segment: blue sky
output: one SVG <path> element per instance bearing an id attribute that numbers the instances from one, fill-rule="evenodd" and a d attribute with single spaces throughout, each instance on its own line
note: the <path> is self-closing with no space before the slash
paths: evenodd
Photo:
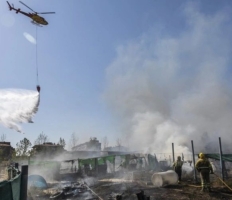
<path id="1" fill-rule="evenodd" d="M 139 124 L 128 127 L 127 121 L 132 116 L 122 117 L 128 110 L 123 108 L 122 104 L 116 104 L 114 100 L 129 92 L 131 88 L 123 92 L 118 92 L 118 88 L 112 87 L 112 81 L 107 73 L 112 73 L 112 66 L 117 65 L 121 53 L 128 55 L 121 59 L 134 59 L 130 56 L 129 45 L 142 43 L 144 39 L 147 45 L 142 46 L 148 54 L 154 49 L 148 45 L 159 45 L 159 39 L 167 38 L 178 39 L 184 35 L 198 19 L 187 17 L 200 12 L 205 20 L 209 20 L 219 13 L 223 13 L 229 16 L 225 23 L 231 22 L 231 1 L 210 0 L 196 1 L 192 5 L 191 1 L 179 0 L 68 0 L 32 1 L 26 0 L 22 1 L 37 12 L 53 11 L 57 14 L 42 15 L 49 22 L 49 26 L 37 27 L 37 50 L 39 73 L 39 83 L 41 87 L 41 101 L 39 110 L 34 119 L 35 124 L 22 124 L 25 135 L 16 132 L 0 125 L 0 134 L 6 134 L 7 140 L 12 142 L 13 146 L 26 136 L 33 143 L 42 130 L 49 138 L 51 142 L 57 142 L 60 137 L 65 138 L 67 142 L 74 131 L 79 138 L 79 142 L 83 142 L 92 137 L 96 137 L 100 140 L 107 135 L 110 145 L 116 145 L 116 138 L 124 138 L 125 132 L 132 131 L 133 127 Z M 27 17 L 10 11 L 5 1 L 0 1 L 0 8 L 0 89 L 13 88 L 36 90 L 36 46 L 24 38 L 23 33 L 27 32 L 36 38 L 36 28 Z M 193 70 L 190 68 L 177 75 L 189 79 Z M 226 38 L 225 44 L 231 40 L 227 26 L 223 24 L 224 33 Z M 30 11 L 17 1 L 11 0 L 15 7 L 26 11 Z M 160 81 L 160 87 L 167 87 L 170 82 Z M 121 91 L 129 85 L 126 81 L 124 86 L 119 87 Z M 132 61 L 129 67 L 133 73 L 134 65 Z M 118 63 L 122 69 L 128 66 Z M 5 24 L 8 19 L 12 24 Z M 111 92 L 119 95 L 112 96 Z M 191 5 L 195 8 L 191 12 Z M 132 84 L 133 89 L 138 86 Z M 162 56 L 164 52 L 156 55 Z M 191 18 L 197 20 L 191 22 Z M 160 110 L 161 115 L 165 114 Z M 230 52 L 227 48 L 225 52 Z M 228 65 L 224 68 L 228 70 Z"/>

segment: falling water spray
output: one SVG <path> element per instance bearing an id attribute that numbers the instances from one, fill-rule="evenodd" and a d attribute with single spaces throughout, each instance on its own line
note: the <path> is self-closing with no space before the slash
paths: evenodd
<path id="1" fill-rule="evenodd" d="M 16 89 L 1 89 L 0 92 L 0 123 L 4 126 L 8 128 L 13 129 L 19 132 L 22 132 L 21 128 L 19 124 L 22 123 L 33 123 L 32 119 L 38 110 L 39 103 L 40 99 L 40 93 L 37 91 L 26 90 Z"/>

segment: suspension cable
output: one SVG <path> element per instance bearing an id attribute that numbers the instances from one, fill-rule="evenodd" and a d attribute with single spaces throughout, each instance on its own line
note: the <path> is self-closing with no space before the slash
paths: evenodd
<path id="1" fill-rule="evenodd" d="M 38 68 L 38 53 L 37 49 L 38 47 L 38 38 L 37 29 L 37 25 L 36 27 L 36 75 L 37 85 L 39 85 L 39 81 Z"/>
<path id="2" fill-rule="evenodd" d="M 36 87 L 38 92 L 40 93 L 41 88 L 40 87 L 39 82 L 38 67 L 38 49 L 37 51 L 38 45 L 38 38 L 37 29 L 37 25 L 36 27 L 36 78 L 37 86 Z"/>

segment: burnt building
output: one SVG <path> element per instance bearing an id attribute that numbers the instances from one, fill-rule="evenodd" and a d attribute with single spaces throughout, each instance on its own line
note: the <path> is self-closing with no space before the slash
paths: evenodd
<path id="1" fill-rule="evenodd" d="M 72 148 L 72 151 L 101 151 L 101 144 L 97 138 L 93 137 L 95 138 L 90 138 L 89 142 L 84 143 L 76 146 Z"/>
<path id="2" fill-rule="evenodd" d="M 43 156 L 43 158 L 54 158 L 56 156 L 61 154 L 65 152 L 63 145 L 61 145 L 49 142 L 47 142 L 42 144 L 36 145 L 35 145 L 31 148 L 33 148 L 33 157 L 39 156 Z"/>
<path id="3" fill-rule="evenodd" d="M 12 157 L 12 155 L 15 149 L 12 147 L 10 142 L 0 142 L 0 161 L 3 160 L 10 160 Z"/>
<path id="4" fill-rule="evenodd" d="M 105 146 L 104 151 L 106 151 L 113 152 L 111 151 L 116 152 L 127 152 L 130 150 L 128 148 L 120 145 L 121 146 L 110 147 L 106 147 Z"/>

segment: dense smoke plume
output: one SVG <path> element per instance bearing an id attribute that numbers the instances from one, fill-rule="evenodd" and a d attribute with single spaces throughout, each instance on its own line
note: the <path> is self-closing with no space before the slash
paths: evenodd
<path id="1" fill-rule="evenodd" d="M 223 147 L 226 152 L 226 144 L 231 145 L 232 115 L 232 107 L 231 72 L 229 69 L 231 62 L 231 27 L 229 23 L 230 17 L 226 15 L 226 12 L 220 12 L 211 15 L 207 15 L 200 12 L 197 7 L 192 4 L 186 6 L 183 13 L 186 17 L 186 28 L 177 36 L 168 35 L 169 30 L 153 30 L 139 38 L 117 48 L 117 56 L 108 68 L 107 73 L 108 88 L 106 90 L 104 96 L 107 100 L 114 113 L 118 118 L 120 122 L 123 135 L 130 138 L 130 148 L 134 150 L 149 149 L 162 153 L 171 152 L 171 142 L 175 143 L 175 152 L 188 152 L 193 139 L 196 151 L 217 152 L 218 152 L 218 137 L 220 136 L 224 145 Z"/>
<path id="2" fill-rule="evenodd" d="M 33 123 L 32 118 L 38 110 L 40 96 L 38 92 L 36 91 L 13 89 L 1 89 L 0 92 L 0 123 L 4 125 L 5 127 L 16 130 L 16 131 L 21 132 L 21 128 L 18 123 L 28 123 L 26 122 Z"/>

